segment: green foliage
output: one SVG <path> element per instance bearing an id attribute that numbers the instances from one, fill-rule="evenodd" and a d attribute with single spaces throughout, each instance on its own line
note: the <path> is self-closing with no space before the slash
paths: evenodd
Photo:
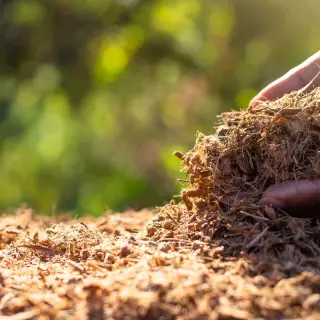
<path id="1" fill-rule="evenodd" d="M 23 202 L 48 211 L 54 204 L 61 210 L 75 209 L 93 214 L 101 213 L 106 207 L 117 210 L 129 207 L 138 208 L 162 204 L 179 191 L 180 185 L 175 180 L 179 175 L 179 160 L 171 156 L 175 148 L 184 151 L 192 147 L 197 129 L 209 133 L 217 113 L 234 108 L 244 108 L 257 90 L 319 49 L 318 12 L 320 5 L 317 1 L 286 1 L 228 0 L 155 0 L 151 1 L 133 0 L 68 0 L 13 0 L 0 3 L 0 116 L 0 207 L 17 206 Z"/>

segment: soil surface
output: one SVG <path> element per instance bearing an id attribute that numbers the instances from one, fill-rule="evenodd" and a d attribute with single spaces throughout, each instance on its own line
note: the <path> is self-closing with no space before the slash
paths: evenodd
<path id="1" fill-rule="evenodd" d="M 3 217 L 0 222 L 1 234 L 0 271 L 0 307 L 1 319 L 190 319 L 320 319 L 320 289 L 319 260 L 308 261 L 298 270 L 291 260 L 276 262 L 256 259 L 253 254 L 241 253 L 238 257 L 224 256 L 224 246 L 211 246 L 209 241 L 184 239 L 175 232 L 169 230 L 157 240 L 147 239 L 145 233 L 159 232 L 153 229 L 154 221 L 142 230 L 145 222 L 155 216 L 153 212 L 146 211 L 109 215 L 99 219 L 70 220 L 69 217 L 52 218 L 35 216 L 31 210 L 20 210 L 16 216 Z M 287 254 L 289 258 L 295 255 L 294 249 L 291 245 Z M 312 263 L 317 267 L 309 268 Z"/>

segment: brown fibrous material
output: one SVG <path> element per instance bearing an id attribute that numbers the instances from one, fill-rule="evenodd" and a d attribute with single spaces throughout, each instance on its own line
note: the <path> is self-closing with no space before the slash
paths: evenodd
<path id="1" fill-rule="evenodd" d="M 183 163 L 183 169 L 190 183 L 181 190 L 182 202 L 177 204 L 173 201 L 161 208 L 120 214 L 108 214 L 98 219 L 85 218 L 71 221 L 68 217 L 50 218 L 36 216 L 29 210 L 23 210 L 15 216 L 0 218 L 0 315 L 5 319 L 211 319 L 320 319 L 320 230 L 318 218 L 294 218 L 281 210 L 259 203 L 263 191 L 272 184 L 280 184 L 289 180 L 317 179 L 319 175 L 318 151 L 320 146 L 320 90 L 315 90 L 309 94 L 292 94 L 274 102 L 269 102 L 252 110 L 226 113 L 221 116 L 221 122 L 215 135 L 207 136 L 199 134 L 194 148 L 185 155 L 175 152 Z"/>
<path id="2" fill-rule="evenodd" d="M 308 94 L 291 94 L 273 102 L 267 102 L 251 110 L 235 111 L 222 114 L 220 124 L 217 128 L 216 134 L 207 136 L 199 133 L 194 148 L 182 157 L 184 166 L 182 170 L 186 173 L 190 182 L 180 193 L 184 205 L 166 205 L 154 223 L 160 223 L 167 216 L 180 217 L 181 222 L 175 229 L 179 236 L 186 239 L 210 241 L 213 246 L 224 246 L 225 255 L 237 256 L 240 252 L 253 253 L 261 259 L 281 259 L 286 256 L 286 262 L 291 261 L 298 268 L 311 259 L 316 259 L 319 255 L 319 228 L 317 218 L 309 218 L 308 212 L 303 212 L 304 219 L 293 217 L 279 208 L 275 208 L 259 203 L 263 193 L 270 185 L 278 185 L 293 180 L 314 180 L 320 178 L 320 89 L 316 89 Z M 292 245 L 295 258 L 291 257 L 287 260 L 286 253 Z M 163 236 L 164 231 L 157 236 Z"/>

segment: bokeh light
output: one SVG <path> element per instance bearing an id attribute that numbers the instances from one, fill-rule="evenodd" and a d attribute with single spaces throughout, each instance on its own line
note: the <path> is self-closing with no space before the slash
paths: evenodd
<path id="1" fill-rule="evenodd" d="M 131 207 L 136 209 L 163 204 L 180 191 L 181 183 L 175 179 L 185 177 L 179 173 L 180 161 L 171 155 L 174 150 L 186 151 L 192 147 L 198 130 L 210 133 L 217 114 L 224 111 L 244 108 L 258 90 L 319 49 L 319 15 L 320 3 L 316 1 L 288 1 L 224 0 L 155 0 L 151 1 L 135 0 L 75 0 L 71 1 L 13 0 L 0 3 L 0 194 L 0 207 L 4 209 L 26 203 L 48 213 L 55 206 L 59 211 L 74 210 L 78 213 L 100 214 L 107 208 L 121 210 Z"/>

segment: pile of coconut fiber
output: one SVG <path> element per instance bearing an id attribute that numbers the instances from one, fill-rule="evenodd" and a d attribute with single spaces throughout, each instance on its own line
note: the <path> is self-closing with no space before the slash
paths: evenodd
<path id="1" fill-rule="evenodd" d="M 193 199 L 198 198 L 205 199 L 212 203 L 217 200 L 229 207 L 236 206 L 241 200 L 244 204 L 257 203 L 263 192 L 268 186 L 292 180 L 308 179 L 313 180 L 320 177 L 320 123 L 320 92 L 318 88 L 310 94 L 300 97 L 296 94 L 288 95 L 278 101 L 266 103 L 252 110 L 226 113 L 222 114 L 222 123 L 217 129 L 217 134 L 213 136 L 206 136 L 199 134 L 195 147 L 183 159 L 186 166 L 185 170 L 192 179 L 192 186 L 183 192 L 183 199 L 189 210 L 198 205 Z"/>
<path id="2" fill-rule="evenodd" d="M 276 263 L 284 274 L 298 273 L 304 270 L 320 270 L 320 232 L 319 221 L 316 216 L 312 218 L 300 218 L 291 216 L 285 210 L 264 205 L 259 202 L 264 191 L 271 185 L 278 185 L 287 181 L 304 179 L 313 180 L 320 177 L 320 90 L 316 89 L 310 93 L 291 94 L 273 102 L 267 102 L 253 109 L 225 113 L 221 115 L 220 125 L 217 127 L 216 134 L 207 136 L 199 133 L 194 148 L 185 155 L 176 152 L 176 156 L 182 159 L 184 165 L 183 171 L 187 173 L 189 184 L 180 193 L 184 204 L 176 205 L 172 202 L 163 208 L 151 226 L 145 232 L 154 239 L 168 237 L 205 241 L 213 247 L 221 247 L 221 255 L 227 257 L 238 257 L 247 253 L 260 262 Z M 302 212 L 303 216 L 308 217 L 308 212 Z"/>

